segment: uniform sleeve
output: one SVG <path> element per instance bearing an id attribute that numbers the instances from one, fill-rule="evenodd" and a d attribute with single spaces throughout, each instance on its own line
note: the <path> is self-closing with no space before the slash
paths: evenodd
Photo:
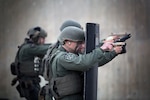
<path id="1" fill-rule="evenodd" d="M 87 54 L 81 55 L 76 55 L 72 53 L 66 53 L 62 55 L 58 58 L 58 63 L 66 69 L 69 70 L 84 71 L 85 71 L 92 67 L 92 65 L 96 64 L 94 63 L 99 63 L 103 65 L 104 64 L 108 62 L 115 57 L 113 56 L 115 55 L 111 56 L 110 54 L 105 54 L 105 52 L 99 48 L 98 48 L 96 49 L 95 49 L 91 52 Z M 103 61 L 104 61 L 104 63 L 100 63 Z"/>
<path id="2" fill-rule="evenodd" d="M 118 55 L 116 53 L 115 51 L 111 51 L 109 52 L 105 52 L 104 51 L 103 56 L 98 63 L 99 67 L 104 65 L 105 64 L 109 62 Z"/>
<path id="3" fill-rule="evenodd" d="M 46 53 L 50 45 L 46 44 L 42 44 L 44 45 L 36 45 L 32 47 L 29 49 L 28 48 L 28 53 L 31 55 L 36 56 L 43 57 Z"/>

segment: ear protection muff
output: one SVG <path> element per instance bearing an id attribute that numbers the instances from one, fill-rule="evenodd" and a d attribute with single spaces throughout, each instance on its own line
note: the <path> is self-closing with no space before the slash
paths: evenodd
<path id="1" fill-rule="evenodd" d="M 72 43 L 68 42 L 69 45 Z"/>
<path id="2" fill-rule="evenodd" d="M 38 37 L 40 33 L 39 31 L 35 30 L 33 31 L 35 31 L 33 36 L 30 38 L 34 38 L 33 39 Z"/>
<path id="3" fill-rule="evenodd" d="M 39 36 L 41 29 L 40 27 L 35 27 L 34 30 L 34 36 L 33 34 L 32 38 L 37 38 Z"/>
<path id="4" fill-rule="evenodd" d="M 32 39 L 34 43 L 37 43 L 40 36 L 41 28 L 40 27 L 37 27 L 33 28 L 33 33 L 35 34 L 31 35 L 31 39 Z"/>

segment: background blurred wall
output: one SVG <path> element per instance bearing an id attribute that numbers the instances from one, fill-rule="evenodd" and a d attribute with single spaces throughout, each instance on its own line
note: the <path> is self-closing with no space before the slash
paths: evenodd
<path id="1" fill-rule="evenodd" d="M 150 59 L 149 61 L 150 53 L 150 45 L 149 47 L 150 39 L 150 0 L 0 0 L 0 81 L 0 98 L 7 98 L 10 100 L 23 100 L 25 99 L 20 99 L 19 95 L 15 88 L 10 85 L 13 77 L 10 72 L 10 63 L 14 60 L 17 49 L 17 46 L 21 44 L 26 36 L 28 29 L 34 26 L 40 26 L 44 28 L 48 33 L 48 37 L 46 42 L 55 42 L 59 33 L 59 28 L 62 22 L 68 19 L 72 19 L 78 21 L 84 27 L 87 22 L 94 22 L 100 24 L 100 38 L 102 39 L 108 36 L 112 32 L 116 33 L 121 32 L 129 32 L 132 34 L 132 38 L 127 41 L 127 53 L 123 55 L 120 55 L 114 59 L 109 63 L 100 68 L 99 67 L 98 90 L 98 100 L 150 100 L 150 80 L 149 76 L 150 70 Z"/>

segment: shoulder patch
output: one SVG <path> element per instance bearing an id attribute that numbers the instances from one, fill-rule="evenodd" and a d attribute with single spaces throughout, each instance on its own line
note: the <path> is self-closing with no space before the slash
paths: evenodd
<path id="1" fill-rule="evenodd" d="M 34 44 L 30 44 L 30 47 L 33 48 L 37 45 Z"/>
<path id="2" fill-rule="evenodd" d="M 71 53 L 68 53 L 64 55 L 64 59 L 68 60 L 72 60 L 76 58 L 76 55 Z"/>

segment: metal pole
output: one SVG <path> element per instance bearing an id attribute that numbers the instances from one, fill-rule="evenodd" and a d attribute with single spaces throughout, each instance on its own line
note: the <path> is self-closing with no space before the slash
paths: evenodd
<path id="1" fill-rule="evenodd" d="M 89 71 L 85 72 L 84 77 L 84 99 L 87 100 L 97 100 L 97 85 L 98 69 L 98 64 L 95 64 Z M 93 23 L 87 23 L 86 26 L 86 53 L 88 53 L 92 51 L 94 48 L 95 50 L 96 45 L 100 44 L 99 43 L 99 24 Z"/>

